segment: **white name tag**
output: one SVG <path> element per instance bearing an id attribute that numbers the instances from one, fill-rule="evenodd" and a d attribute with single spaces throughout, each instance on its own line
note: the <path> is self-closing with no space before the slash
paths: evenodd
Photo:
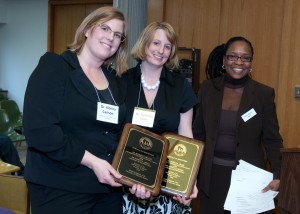
<path id="1" fill-rule="evenodd" d="M 155 110 L 141 108 L 135 107 L 132 120 L 132 124 L 140 125 L 145 127 L 149 127 L 152 128 L 153 126 L 155 116 L 156 112 Z"/>
<path id="2" fill-rule="evenodd" d="M 252 109 L 245 113 L 241 116 L 244 121 L 245 122 L 252 118 L 253 117 L 257 114 L 253 108 Z"/>
<path id="3" fill-rule="evenodd" d="M 119 108 L 118 106 L 107 104 L 99 102 L 97 104 L 97 117 L 96 117 L 98 121 L 108 122 L 111 123 L 118 124 L 118 120 Z"/>

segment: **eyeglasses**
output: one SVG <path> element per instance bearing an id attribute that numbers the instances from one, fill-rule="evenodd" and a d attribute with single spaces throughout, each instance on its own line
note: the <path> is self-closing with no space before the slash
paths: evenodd
<path id="1" fill-rule="evenodd" d="M 253 58 L 254 57 L 248 56 L 242 56 L 230 55 L 226 55 L 226 59 L 230 61 L 237 61 L 239 59 L 243 62 L 251 62 Z"/>
<path id="2" fill-rule="evenodd" d="M 116 32 L 112 31 L 110 27 L 104 24 L 98 24 L 98 25 L 102 32 L 103 32 L 110 35 L 112 32 L 113 34 L 113 38 L 118 41 L 123 42 L 126 38 L 122 33 L 118 32 Z"/>

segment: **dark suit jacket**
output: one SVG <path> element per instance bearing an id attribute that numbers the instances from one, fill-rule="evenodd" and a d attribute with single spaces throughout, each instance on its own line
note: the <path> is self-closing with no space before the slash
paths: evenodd
<path id="1" fill-rule="evenodd" d="M 274 100 L 275 94 L 274 89 L 257 82 L 251 79 L 246 82 L 241 101 L 240 106 L 237 114 L 236 129 L 237 144 L 236 149 L 236 161 L 242 159 L 256 166 L 265 169 L 266 157 L 269 159 L 274 177 L 279 179 L 280 175 L 280 170 L 281 160 L 280 149 L 282 146 L 282 139 L 280 135 Z M 198 178 L 201 189 L 208 194 L 209 190 L 212 164 L 217 137 L 221 111 L 224 86 L 224 78 L 222 77 L 216 79 L 204 81 L 200 88 L 198 98 L 200 103 L 197 107 L 197 111 L 193 126 L 193 130 L 194 138 L 201 140 L 205 142 L 205 150 Z M 253 108 L 257 114 L 246 122 L 240 117 Z"/>
<path id="2" fill-rule="evenodd" d="M 102 67 L 102 69 L 109 82 L 109 86 L 114 98 L 119 106 L 119 124 L 115 124 L 98 121 L 96 120 L 97 104 L 98 99 L 96 91 L 92 84 L 86 76 L 81 68 L 77 56 L 73 53 L 67 50 L 62 56 L 51 53 L 46 53 L 40 60 L 37 66 L 31 75 L 27 86 L 24 103 L 24 129 L 28 148 L 25 170 L 25 180 L 31 182 L 43 185 L 75 192 L 91 193 L 94 192 L 109 192 L 109 187 L 100 183 L 92 170 L 80 164 L 86 150 L 101 158 L 111 162 L 117 146 L 125 117 L 125 92 L 121 78 L 116 77 L 115 72 Z"/>

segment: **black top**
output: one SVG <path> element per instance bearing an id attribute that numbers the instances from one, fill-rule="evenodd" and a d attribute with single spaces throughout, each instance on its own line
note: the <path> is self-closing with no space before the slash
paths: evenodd
<path id="1" fill-rule="evenodd" d="M 153 128 L 143 127 L 144 128 L 158 134 L 162 134 L 164 132 L 169 131 L 174 133 L 178 133 L 178 128 L 180 120 L 180 113 L 185 113 L 196 105 L 198 101 L 196 96 L 189 82 L 178 74 L 169 71 L 165 68 L 163 68 L 160 79 L 160 83 L 157 94 L 151 109 L 157 110 L 156 111 Z M 144 90 L 141 84 L 141 76 L 140 63 L 136 67 L 129 69 L 125 75 L 126 81 L 128 85 L 127 91 L 128 91 L 126 100 L 127 112 L 127 123 L 132 121 L 133 112 L 135 107 L 148 108 L 148 106 L 144 92 Z M 140 99 L 138 103 L 139 95 L 140 91 Z"/>
<path id="2" fill-rule="evenodd" d="M 98 99 L 96 91 L 93 85 L 84 73 L 80 66 L 77 55 L 67 50 L 62 56 L 51 53 L 46 53 L 40 60 L 37 66 L 31 75 L 28 83 L 25 95 L 23 115 L 24 128 L 28 149 L 25 170 L 25 179 L 30 182 L 60 189 L 68 190 L 73 192 L 90 193 L 110 192 L 110 186 L 100 183 L 92 170 L 87 167 L 80 164 L 84 154 L 85 150 L 111 163 L 124 124 L 126 111 L 125 104 L 125 96 L 126 92 L 122 86 L 122 79 L 116 76 L 115 70 L 108 70 L 102 66 L 102 69 L 109 83 L 109 87 L 115 100 L 119 107 L 119 120 L 118 124 L 103 122 L 96 120 L 97 105 Z"/>

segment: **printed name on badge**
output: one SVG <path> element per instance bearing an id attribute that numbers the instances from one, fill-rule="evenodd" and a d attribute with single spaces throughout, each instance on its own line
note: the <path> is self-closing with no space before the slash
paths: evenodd
<path id="1" fill-rule="evenodd" d="M 97 104 L 97 120 L 101 121 L 106 122 L 117 124 L 118 124 L 118 118 L 119 110 L 119 106 L 112 105 L 99 102 Z"/>
<path id="2" fill-rule="evenodd" d="M 155 116 L 156 112 L 155 110 L 147 109 L 143 108 L 135 107 L 132 120 L 132 124 L 139 125 L 146 127 L 148 127 L 152 128 L 153 126 Z"/>
<path id="3" fill-rule="evenodd" d="M 244 122 L 248 121 L 250 119 L 256 115 L 257 114 L 253 108 L 251 109 L 247 112 L 241 116 Z"/>

